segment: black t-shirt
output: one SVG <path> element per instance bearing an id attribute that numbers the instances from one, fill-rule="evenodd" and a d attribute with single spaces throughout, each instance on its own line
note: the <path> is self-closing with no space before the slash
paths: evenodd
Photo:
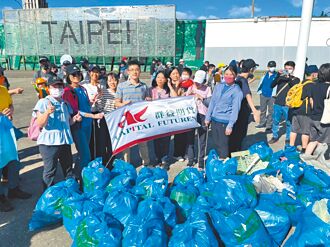
<path id="1" fill-rule="evenodd" d="M 309 97 L 311 88 L 312 88 L 313 84 L 314 83 L 312 83 L 305 85 L 303 88 L 301 100 L 303 101 L 303 104 L 298 108 L 293 108 L 293 115 L 308 115 L 310 114 L 312 110 Z"/>
<path id="2" fill-rule="evenodd" d="M 285 106 L 286 104 L 286 97 L 289 90 L 292 87 L 300 82 L 300 79 L 296 77 L 292 76 L 287 77 L 285 76 L 279 76 L 272 82 L 271 86 L 273 89 L 276 85 L 277 87 L 276 97 L 275 100 L 275 104 L 282 106 Z M 283 90 L 281 89 L 284 88 Z"/>
<path id="3" fill-rule="evenodd" d="M 241 111 L 244 110 L 244 111 L 246 110 L 251 111 L 251 110 L 248 104 L 246 97 L 248 94 L 252 95 L 249 85 L 248 80 L 245 78 L 241 76 L 237 76 L 235 83 L 240 86 L 241 89 L 243 93 L 243 99 L 241 105 Z"/>
<path id="4" fill-rule="evenodd" d="M 320 121 L 322 117 L 324 106 L 324 100 L 326 97 L 327 92 L 328 88 L 330 85 L 330 83 L 320 82 L 315 82 L 310 89 L 310 90 L 308 93 L 310 98 L 312 98 L 313 102 L 313 108 L 310 115 L 311 119 L 315 121 Z"/>

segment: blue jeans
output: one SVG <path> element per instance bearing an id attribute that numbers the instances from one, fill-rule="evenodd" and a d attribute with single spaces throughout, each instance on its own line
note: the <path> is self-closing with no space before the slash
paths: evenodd
<path id="1" fill-rule="evenodd" d="M 289 108 L 286 106 L 282 106 L 275 104 L 274 103 L 273 122 L 272 127 L 273 137 L 274 139 L 278 139 L 279 137 L 279 133 L 278 135 L 279 129 L 279 125 L 281 121 L 282 117 L 283 117 L 286 122 L 286 140 L 289 140 L 290 136 L 291 127 L 291 123 L 288 118 L 288 114 Z"/>
<path id="2" fill-rule="evenodd" d="M 12 161 L 7 164 L 8 170 L 8 189 L 12 189 L 16 188 L 19 184 L 19 170 L 20 162 L 16 160 L 15 160 L 13 161 Z M 4 187 L 0 182 L 0 195 L 4 195 Z M 2 169 L 0 169 L 0 179 L 2 175 Z"/>
<path id="3" fill-rule="evenodd" d="M 80 169 L 78 169 L 78 174 L 79 176 L 82 169 L 82 168 L 86 167 L 91 160 L 90 147 L 89 147 L 91 136 L 92 128 L 92 124 L 88 125 L 90 126 L 78 126 L 80 125 L 74 126 L 74 124 L 71 128 L 71 131 L 76 148 L 78 152 L 78 155 L 80 160 L 79 165 Z"/>

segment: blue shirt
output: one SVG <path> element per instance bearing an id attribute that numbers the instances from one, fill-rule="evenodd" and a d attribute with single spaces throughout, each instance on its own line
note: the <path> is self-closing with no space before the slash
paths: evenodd
<path id="1" fill-rule="evenodd" d="M 81 126 L 83 127 L 90 126 L 92 123 L 92 119 L 90 118 L 84 117 L 84 113 L 91 113 L 91 106 L 89 102 L 89 99 L 87 95 L 86 91 L 87 90 L 82 87 L 78 87 L 73 89 L 78 97 L 78 108 L 81 113 L 82 117 L 82 119 Z"/>
<path id="2" fill-rule="evenodd" d="M 33 117 L 36 117 L 38 112 L 42 114 L 46 111 L 50 101 L 55 108 L 55 111 L 51 114 L 50 114 L 46 125 L 42 129 L 38 138 L 37 143 L 38 145 L 42 144 L 51 146 L 52 145 L 59 145 L 72 144 L 73 140 L 70 129 L 70 114 L 72 113 L 72 109 L 69 104 L 65 103 L 63 100 L 57 101 L 52 96 L 48 96 L 45 98 L 39 100 L 34 108 L 33 113 Z"/>
<path id="3" fill-rule="evenodd" d="M 270 97 L 272 96 L 273 88 L 272 89 L 271 85 L 275 78 L 276 78 L 277 74 L 276 72 L 271 75 L 267 72 L 263 79 L 261 86 L 261 94 L 266 97 Z"/>
<path id="4" fill-rule="evenodd" d="M 149 92 L 147 85 L 143 82 L 140 81 L 137 85 L 132 84 L 129 80 L 124 82 L 123 82 L 118 85 L 116 95 L 116 99 L 121 99 L 123 103 L 123 101 L 131 101 L 132 103 L 142 101 L 144 101 L 146 97 L 150 97 Z"/>

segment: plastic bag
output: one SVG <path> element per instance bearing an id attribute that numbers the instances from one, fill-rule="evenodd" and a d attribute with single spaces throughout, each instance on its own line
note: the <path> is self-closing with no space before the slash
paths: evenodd
<path id="1" fill-rule="evenodd" d="M 197 188 L 199 188 L 204 182 L 204 178 L 201 172 L 200 172 L 195 168 L 186 168 L 180 172 L 175 178 L 173 184 L 176 185 L 181 184 L 179 185 L 186 186 L 194 186 Z"/>
<path id="2" fill-rule="evenodd" d="M 110 193 L 119 190 L 128 190 L 132 188 L 134 186 L 135 182 L 129 175 L 125 174 L 121 174 L 111 179 L 105 190 L 105 191 Z"/>
<path id="3" fill-rule="evenodd" d="M 102 158 L 96 158 L 96 159 L 90 162 L 87 167 L 83 168 L 82 173 L 83 184 L 84 188 L 84 192 L 88 193 L 97 190 L 103 190 L 108 184 L 111 178 L 110 171 L 102 165 Z"/>
<path id="4" fill-rule="evenodd" d="M 228 176 L 224 177 L 220 180 L 214 183 L 209 183 L 205 184 L 204 188 L 201 195 L 205 197 L 207 200 L 214 208 L 223 210 L 227 212 L 234 212 L 241 208 L 247 208 L 254 207 L 257 203 L 257 195 L 254 186 L 250 180 L 245 176 L 240 176 Z"/>
<path id="5" fill-rule="evenodd" d="M 298 223 L 294 233 L 288 240 L 285 245 L 286 246 L 302 247 L 307 246 L 330 246 L 330 203 L 329 199 L 323 199 L 316 202 L 312 205 L 307 208 L 304 213 L 301 217 L 300 222 Z"/>
<path id="6" fill-rule="evenodd" d="M 160 247 L 167 247 L 168 237 L 165 229 L 164 222 L 160 219 L 152 219 L 147 221 L 140 218 L 137 215 L 125 228 L 123 232 L 123 236 L 122 245 L 124 247 L 129 247 L 133 246 L 138 247 L 147 247 L 151 246 Z"/>
<path id="7" fill-rule="evenodd" d="M 216 246 L 220 246 L 218 240 L 213 232 L 211 227 L 205 214 L 197 211 L 193 211 L 193 213 L 189 217 L 185 223 L 176 225 L 172 232 L 172 236 L 169 242 L 169 247 L 174 247 L 178 246 L 185 247 L 196 247 L 194 246 L 203 247 Z"/>
<path id="8" fill-rule="evenodd" d="M 125 226 L 126 224 L 136 213 L 137 208 L 138 204 L 138 200 L 137 196 L 127 191 L 122 191 L 118 190 L 111 193 L 109 195 L 106 200 L 103 211 L 112 215 L 118 220 Z"/>
<path id="9" fill-rule="evenodd" d="M 0 114 L 0 165 L 0 169 L 7 165 L 10 161 L 17 160 L 18 160 L 18 155 L 15 135 L 12 123 L 9 120 L 6 116 Z"/>
<path id="10" fill-rule="evenodd" d="M 255 246 L 273 246 L 273 241 L 269 236 L 259 216 L 254 210 L 250 209 L 243 209 L 231 214 L 229 214 L 212 209 L 210 213 L 213 224 L 219 235 L 222 240 L 226 246 L 244 246 L 248 245 Z"/>
<path id="11" fill-rule="evenodd" d="M 103 212 L 97 212 L 86 217 L 81 221 L 77 228 L 76 234 L 74 240 L 73 247 L 106 247 L 110 246 L 112 247 L 121 246 L 122 231 L 122 227 L 120 223 L 112 216 Z"/>
<path id="12" fill-rule="evenodd" d="M 295 225 L 299 222 L 305 208 L 304 206 L 296 196 L 292 193 L 284 190 L 282 193 L 264 194 L 260 194 L 259 196 L 259 200 L 265 200 L 272 201 L 274 205 L 280 208 L 283 208 L 288 214 L 290 218 L 292 225 Z"/>
<path id="13" fill-rule="evenodd" d="M 208 157 L 206 163 L 206 176 L 209 182 L 210 181 L 215 181 L 222 178 L 223 176 L 228 175 L 235 175 L 237 168 L 237 160 L 233 158 L 226 161 L 225 163 L 221 160 L 220 160 L 218 155 L 214 149 L 213 149 L 209 152 Z"/>
<path id="14" fill-rule="evenodd" d="M 257 207 L 255 209 L 261 219 L 269 234 L 276 243 L 279 247 L 280 246 L 287 235 L 290 229 L 291 225 L 290 219 L 287 212 L 283 209 L 276 206 L 271 202 L 273 201 L 265 200 L 259 200 Z"/>
<path id="15" fill-rule="evenodd" d="M 79 191 L 79 185 L 74 179 L 70 178 L 70 179 L 58 183 L 53 186 L 49 187 L 42 195 L 39 199 L 35 208 L 31 219 L 29 223 L 29 230 L 32 231 L 37 230 L 43 227 L 61 222 L 62 220 L 62 212 L 63 204 L 64 200 L 80 192 Z"/>
<path id="16" fill-rule="evenodd" d="M 116 159 L 113 164 L 112 174 L 113 173 L 116 175 L 114 176 L 118 175 L 125 174 L 133 180 L 136 181 L 137 175 L 136 168 L 135 170 L 134 166 L 122 160 Z"/>
<path id="17" fill-rule="evenodd" d="M 189 215 L 189 213 L 193 206 L 196 201 L 196 200 L 199 195 L 199 191 L 195 187 L 190 185 L 186 187 L 179 184 L 179 185 L 172 187 L 170 198 L 171 199 L 175 202 L 181 214 L 180 216 L 184 219 Z"/>
<path id="18" fill-rule="evenodd" d="M 90 194 L 75 194 L 71 197 L 65 200 L 63 204 L 63 222 L 64 226 L 69 233 L 73 240 L 78 226 L 81 220 L 87 216 L 99 211 L 103 210 L 105 198 L 105 195 L 103 191 L 97 191 Z"/>
<path id="19" fill-rule="evenodd" d="M 273 152 L 273 150 L 264 142 L 259 142 L 249 147 L 250 154 L 252 154 L 257 153 L 262 161 L 269 161 L 271 159 Z"/>
<path id="20" fill-rule="evenodd" d="M 322 189 L 330 187 L 330 178 L 324 171 L 320 170 L 316 170 L 314 167 L 307 165 L 304 170 L 304 174 L 299 184 L 305 188 L 314 189 L 318 191 L 321 191 Z"/>
<path id="21" fill-rule="evenodd" d="M 141 169 L 138 177 L 136 183 L 136 185 L 141 187 L 143 188 L 145 192 L 143 196 L 144 198 L 151 197 L 155 198 L 162 197 L 164 196 L 167 189 L 168 183 L 168 177 L 167 173 L 164 169 L 158 168 L 153 169 L 147 168 L 146 167 Z"/>

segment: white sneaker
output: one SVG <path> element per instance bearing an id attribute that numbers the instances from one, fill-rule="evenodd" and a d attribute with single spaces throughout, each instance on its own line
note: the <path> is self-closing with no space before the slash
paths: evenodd
<path id="1" fill-rule="evenodd" d="M 176 161 L 182 162 L 186 161 L 185 160 L 182 156 L 180 156 L 176 158 L 178 160 Z"/>

